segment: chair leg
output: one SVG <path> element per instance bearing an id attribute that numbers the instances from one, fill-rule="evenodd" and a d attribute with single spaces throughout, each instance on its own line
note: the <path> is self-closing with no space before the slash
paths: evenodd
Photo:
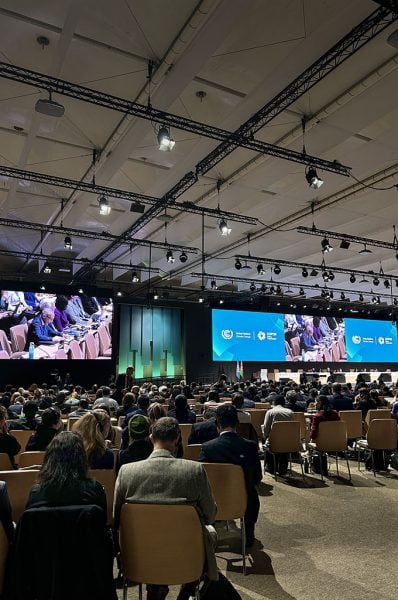
<path id="1" fill-rule="evenodd" d="M 374 477 L 376 477 L 376 473 L 374 461 L 374 451 L 375 450 L 371 449 L 371 454 L 372 468 L 374 475 Z"/>
<path id="2" fill-rule="evenodd" d="M 127 578 L 124 578 L 123 593 L 123 600 L 127 600 L 128 582 Z"/>
<path id="3" fill-rule="evenodd" d="M 299 459 L 299 460 L 301 468 L 303 481 L 305 481 L 304 468 L 303 466 L 304 462 L 303 458 L 300 452 L 298 453 Z"/>
<path id="4" fill-rule="evenodd" d="M 140 582 L 139 587 L 139 600 L 143 600 L 142 585 Z M 127 600 L 127 598 L 125 599 Z"/>
<path id="5" fill-rule="evenodd" d="M 241 533 L 242 549 L 243 569 L 243 575 L 246 575 L 246 538 L 245 525 L 244 518 L 241 518 Z"/>
<path id="6" fill-rule="evenodd" d="M 339 476 L 339 471 L 338 458 L 338 454 L 337 451 L 335 456 L 336 460 L 336 466 L 337 476 Z"/>
<path id="7" fill-rule="evenodd" d="M 352 480 L 351 475 L 349 463 L 348 459 L 347 452 L 345 452 L 345 457 L 347 465 L 347 466 L 349 477 L 350 482 Z"/>
<path id="8" fill-rule="evenodd" d="M 226 529 L 228 533 L 229 531 L 229 522 L 227 519 L 226 524 Z"/>
<path id="9" fill-rule="evenodd" d="M 324 481 L 323 470 L 322 458 L 323 454 L 322 452 L 318 452 L 319 459 L 320 463 L 320 469 L 321 479 L 322 483 Z"/>
<path id="10" fill-rule="evenodd" d="M 277 480 L 276 463 L 276 456 L 274 452 L 273 454 L 274 471 L 274 476 L 276 482 Z"/>

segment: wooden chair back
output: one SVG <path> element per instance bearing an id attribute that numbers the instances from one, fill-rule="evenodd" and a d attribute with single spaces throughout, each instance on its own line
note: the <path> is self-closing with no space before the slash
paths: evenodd
<path id="1" fill-rule="evenodd" d="M 149 583 L 157 585 L 177 585 L 199 580 L 203 574 L 205 555 L 202 526 L 195 508 L 187 505 L 123 504 L 121 512 L 120 530 L 121 568 L 123 576 L 129 580 L 141 583 Z M 164 545 L 167 540 L 167 551 Z M 159 552 L 162 547 L 165 551 Z"/>
<path id="2" fill-rule="evenodd" d="M 8 454 L 4 453 L 0 453 L 0 470 L 9 470 L 13 468 Z"/>
<path id="3" fill-rule="evenodd" d="M 184 451 L 188 443 L 188 438 L 191 432 L 192 428 L 192 424 L 180 424 L 181 436 L 182 443 Z"/>
<path id="4" fill-rule="evenodd" d="M 20 469 L 25 467 L 42 466 L 43 462 L 45 451 L 29 451 L 23 452 L 19 455 L 19 460 L 18 464 Z"/>
<path id="5" fill-rule="evenodd" d="M 261 425 L 263 425 L 266 413 L 268 409 L 264 408 L 258 409 L 244 409 L 251 414 L 251 422 L 256 432 L 259 439 L 262 439 L 262 430 Z"/>
<path id="6" fill-rule="evenodd" d="M 198 461 L 199 459 L 200 454 L 202 445 L 200 444 L 189 444 L 184 448 L 183 457 L 184 459 Z"/>
<path id="7" fill-rule="evenodd" d="M 11 430 L 9 433 L 14 437 L 15 437 L 21 446 L 21 448 L 17 455 L 15 455 L 15 461 L 17 465 L 19 462 L 19 457 L 21 453 L 25 451 L 26 447 L 26 445 L 31 436 L 34 432 L 33 430 Z"/>
<path id="8" fill-rule="evenodd" d="M 367 436 L 368 448 L 375 450 L 396 450 L 397 446 L 397 427 L 395 419 L 387 418 L 389 419 L 372 419 L 369 425 Z"/>
<path id="9" fill-rule="evenodd" d="M 30 492 L 32 487 L 37 481 L 39 470 L 35 469 L 30 470 L 10 470 L 0 472 L 0 480 L 5 481 L 7 485 L 7 489 L 12 509 L 12 517 L 15 522 L 17 522 L 25 509 Z"/>
<path id="10" fill-rule="evenodd" d="M 269 437 L 269 448 L 272 453 L 291 453 L 298 452 L 302 449 L 301 445 L 300 428 L 300 423 L 297 421 L 275 421 L 272 426 Z"/>
<path id="11" fill-rule="evenodd" d="M 113 505 L 116 476 L 114 469 L 89 469 L 88 473 L 88 477 L 92 478 L 96 480 L 102 484 L 105 490 L 106 497 L 107 501 L 107 521 L 108 525 L 113 525 Z"/>
<path id="12" fill-rule="evenodd" d="M 392 410 L 383 408 L 384 409 L 372 409 L 368 410 L 365 420 L 367 426 L 369 427 L 370 423 L 373 419 L 390 419 L 391 417 L 391 411 Z"/>
<path id="13" fill-rule="evenodd" d="M 315 441 L 317 449 L 323 452 L 332 452 L 347 451 L 347 433 L 346 422 L 339 420 L 341 421 L 324 421 L 320 423 L 317 437 Z"/>
<path id="14" fill-rule="evenodd" d="M 247 504 L 247 493 L 243 470 L 239 465 L 215 463 L 202 463 L 206 471 L 217 506 L 216 520 L 231 520 L 241 518 L 244 516 Z"/>
<path id="15" fill-rule="evenodd" d="M 360 439 L 362 436 L 362 415 L 361 411 L 357 410 L 346 410 L 338 412 L 342 421 L 346 422 L 347 434 L 347 439 Z"/>
<path id="16" fill-rule="evenodd" d="M 295 421 L 299 422 L 300 426 L 300 436 L 302 440 L 308 440 L 309 435 L 308 434 L 307 425 L 304 412 L 294 412 L 293 415 L 293 421 Z"/>

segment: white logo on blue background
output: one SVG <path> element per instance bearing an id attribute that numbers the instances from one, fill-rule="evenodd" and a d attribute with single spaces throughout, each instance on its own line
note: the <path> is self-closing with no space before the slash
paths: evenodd
<path id="1" fill-rule="evenodd" d="M 260 341 L 264 341 L 266 337 L 266 333 L 263 331 L 259 331 L 257 335 L 257 336 Z"/>
<path id="2" fill-rule="evenodd" d="M 384 337 L 380 337 L 382 336 L 378 337 L 378 342 L 381 346 L 382 345 L 386 342 L 385 341 Z"/>
<path id="3" fill-rule="evenodd" d="M 352 338 L 352 342 L 355 344 L 360 344 L 362 340 L 361 341 L 361 336 L 357 335 L 353 335 Z"/>
<path id="4" fill-rule="evenodd" d="M 233 337 L 233 331 L 230 329 L 224 329 L 221 331 L 221 335 L 223 339 L 227 340 L 231 340 Z"/>

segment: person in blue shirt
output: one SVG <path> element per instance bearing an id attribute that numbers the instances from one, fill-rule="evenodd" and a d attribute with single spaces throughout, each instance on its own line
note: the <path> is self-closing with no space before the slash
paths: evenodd
<path id="1" fill-rule="evenodd" d="M 35 345 L 47 344 L 51 344 L 59 342 L 63 340 L 63 338 L 55 328 L 53 325 L 54 315 L 52 308 L 46 307 L 42 309 L 41 313 L 34 318 L 29 326 L 27 336 L 25 350 L 27 351 L 31 342 L 34 342 Z"/>
<path id="2" fill-rule="evenodd" d="M 312 351 L 317 349 L 318 347 L 317 343 L 313 335 L 312 327 L 308 324 L 306 327 L 305 331 L 302 333 L 301 338 L 301 346 L 303 350 L 308 351 Z"/>

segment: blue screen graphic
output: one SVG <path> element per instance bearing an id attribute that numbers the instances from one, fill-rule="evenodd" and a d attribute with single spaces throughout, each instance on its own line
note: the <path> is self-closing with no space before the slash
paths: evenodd
<path id="1" fill-rule="evenodd" d="M 398 348 L 397 329 L 395 324 L 390 321 L 355 319 L 345 319 L 345 328 L 347 355 L 347 362 L 398 362 Z"/>
<path id="2" fill-rule="evenodd" d="M 285 361 L 284 338 L 284 315 L 273 313 L 219 310 L 215 309 L 212 312 L 212 327 L 213 361 L 281 361 Z"/>

